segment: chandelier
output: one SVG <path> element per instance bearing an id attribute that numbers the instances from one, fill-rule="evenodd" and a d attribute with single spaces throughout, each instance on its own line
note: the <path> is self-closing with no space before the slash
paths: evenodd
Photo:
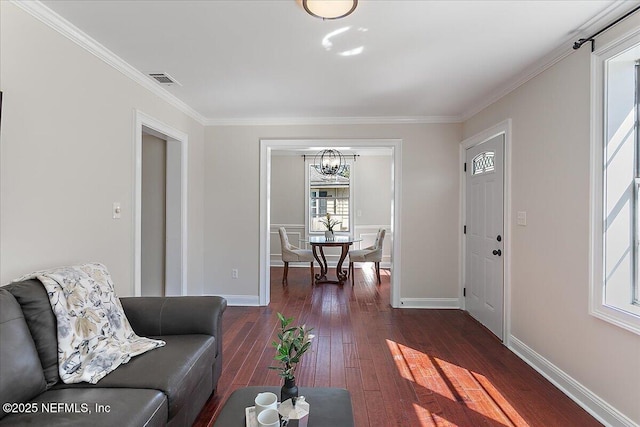
<path id="1" fill-rule="evenodd" d="M 298 0 L 307 13 L 315 17 L 327 20 L 339 19 L 347 16 L 353 12 L 356 8 L 358 0 Z"/>
<path id="2" fill-rule="evenodd" d="M 314 161 L 315 167 L 318 173 L 328 176 L 334 176 L 342 173 L 345 168 L 346 164 L 343 154 L 337 150 L 331 149 L 324 149 L 315 156 Z"/>

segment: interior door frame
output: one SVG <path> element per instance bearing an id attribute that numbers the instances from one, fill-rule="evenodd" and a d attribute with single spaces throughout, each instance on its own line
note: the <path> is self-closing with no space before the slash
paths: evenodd
<path id="1" fill-rule="evenodd" d="M 460 210 L 459 215 L 460 219 L 459 266 L 459 293 L 460 307 L 466 310 L 465 303 L 464 290 L 466 278 L 466 240 L 463 230 L 466 223 L 466 177 L 464 169 L 464 164 L 466 160 L 466 150 L 487 141 L 499 135 L 504 135 L 504 170 L 503 207 L 504 228 L 503 232 L 504 252 L 503 257 L 504 267 L 503 336 L 503 344 L 509 348 L 510 342 L 511 318 L 511 230 L 512 223 L 511 206 L 511 187 L 512 173 L 511 168 L 512 122 L 510 118 L 462 141 L 459 149 L 460 163 Z"/>
<path id="2" fill-rule="evenodd" d="M 270 301 L 270 230 L 271 226 L 270 215 L 271 169 L 271 151 L 286 149 L 307 149 L 317 147 L 318 151 L 325 148 L 338 148 L 345 147 L 356 148 L 390 148 L 392 152 L 392 185 L 391 236 L 393 236 L 391 244 L 391 260 L 390 299 L 392 307 L 399 308 L 401 303 L 400 299 L 401 277 L 401 198 L 402 190 L 401 186 L 402 164 L 402 139 L 299 139 L 293 140 L 271 139 L 260 139 L 260 191 L 259 212 L 260 232 L 259 255 L 259 306 L 267 306 Z"/>
<path id="3" fill-rule="evenodd" d="M 134 110 L 134 157 L 135 161 L 134 172 L 134 213 L 133 217 L 134 241 L 134 265 L 133 290 L 135 296 L 141 296 L 142 290 L 142 150 L 142 132 L 151 134 L 165 140 L 167 144 L 167 182 L 166 219 L 167 223 L 165 261 L 165 295 L 169 296 L 182 295 L 187 295 L 187 184 L 188 172 L 187 167 L 188 135 L 138 110 Z M 166 282 L 173 277 L 179 278 L 179 283 L 170 285 Z"/>

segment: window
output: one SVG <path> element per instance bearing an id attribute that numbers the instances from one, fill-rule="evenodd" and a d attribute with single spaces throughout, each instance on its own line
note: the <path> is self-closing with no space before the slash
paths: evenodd
<path id="1" fill-rule="evenodd" d="M 639 240 L 640 234 L 640 166 L 639 113 L 640 91 L 640 34 L 621 42 L 596 55 L 594 62 L 594 85 L 595 94 L 592 177 L 592 221 L 593 261 L 590 310 L 592 314 L 632 331 L 640 334 L 640 286 L 639 282 L 640 256 Z"/>
<path id="2" fill-rule="evenodd" d="M 320 221 L 329 213 L 333 219 L 341 222 L 333 228 L 335 232 L 351 232 L 351 175 L 352 165 L 348 164 L 338 175 L 332 176 L 325 176 L 317 172 L 315 165 L 311 163 L 308 166 L 308 229 L 310 233 L 318 233 L 323 232 L 327 229 Z"/>
<path id="3" fill-rule="evenodd" d="M 495 153 L 493 152 L 483 152 L 474 157 L 472 161 L 472 174 L 476 175 L 494 171 L 495 169 L 494 161 Z"/>

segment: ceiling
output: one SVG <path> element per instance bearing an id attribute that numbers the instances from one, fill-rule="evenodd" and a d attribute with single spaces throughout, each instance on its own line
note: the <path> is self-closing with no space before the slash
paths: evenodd
<path id="1" fill-rule="evenodd" d="M 588 0 L 526 1 L 407 1 L 362 0 L 353 14 L 341 20 L 325 21 L 310 16 L 293 0 L 174 1 L 166 0 L 84 1 L 46 0 L 42 3 L 142 73 L 165 72 L 181 83 L 165 89 L 196 112 L 210 124 L 218 123 L 321 120 L 418 121 L 461 121 L 534 74 L 560 55 L 570 52 L 572 42 L 597 25 L 601 27 L 637 4 L 633 2 Z"/>

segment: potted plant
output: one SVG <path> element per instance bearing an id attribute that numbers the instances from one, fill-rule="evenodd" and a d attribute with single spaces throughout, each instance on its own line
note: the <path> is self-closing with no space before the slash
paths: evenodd
<path id="1" fill-rule="evenodd" d="M 296 326 L 289 326 L 295 318 L 287 318 L 278 312 L 277 314 L 280 324 L 280 330 L 278 333 L 278 340 L 272 343 L 276 350 L 274 358 L 279 364 L 278 366 L 270 366 L 269 369 L 273 369 L 279 371 L 279 376 L 284 379 L 284 384 L 281 389 L 281 403 L 290 398 L 298 398 L 298 388 L 295 383 L 295 373 L 297 366 L 305 352 L 310 348 L 311 342 L 314 337 L 310 332 L 314 328 L 307 328 L 306 325 Z"/>
<path id="2" fill-rule="evenodd" d="M 325 231 L 325 237 L 328 241 L 329 240 L 334 238 L 334 232 L 333 228 L 337 225 L 341 224 L 343 222 L 331 218 L 331 214 L 327 212 L 325 218 L 320 219 L 320 221 L 327 229 L 327 231 Z"/>

